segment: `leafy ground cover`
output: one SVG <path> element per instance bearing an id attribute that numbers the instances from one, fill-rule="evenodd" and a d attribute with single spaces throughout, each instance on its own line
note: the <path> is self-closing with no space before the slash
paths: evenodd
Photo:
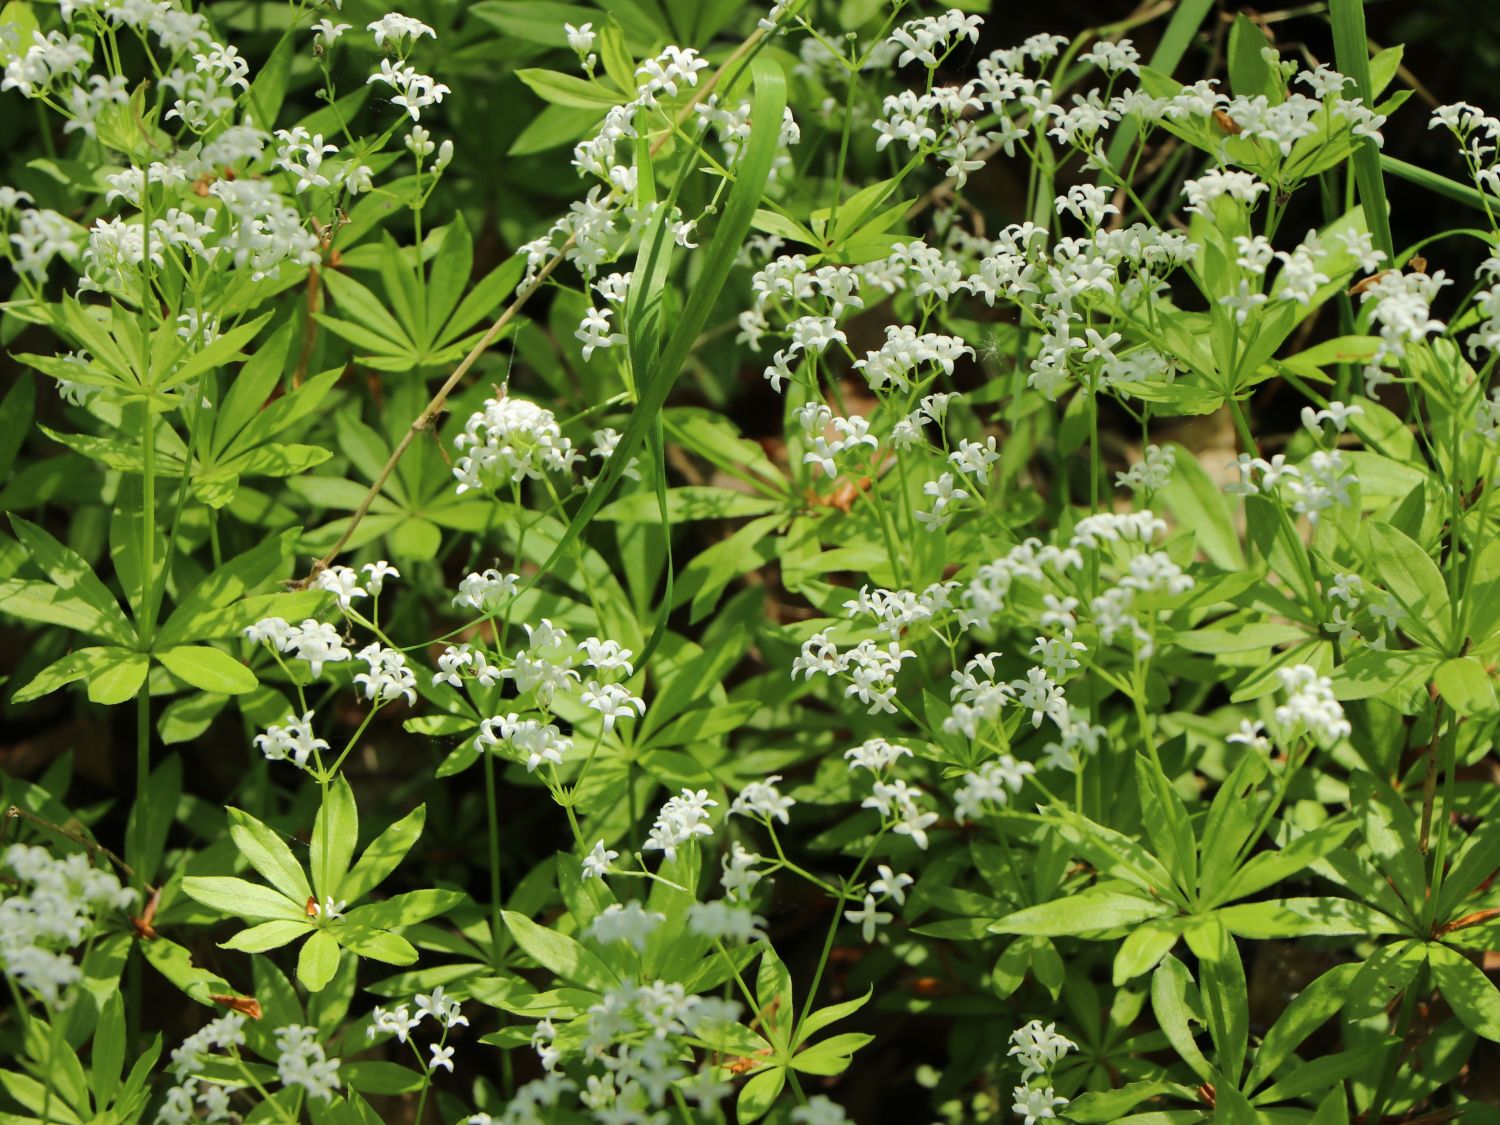
<path id="1" fill-rule="evenodd" d="M 1 85 L 15 135 L 0 188 L 0 246 L 10 270 L 0 336 L 16 372 L 0 408 L 0 615 L 7 623 L 5 715 L 28 735 L 0 773 L 0 961 L 12 1003 L 0 1016 L 0 1120 L 54 1122 L 967 1122 L 1484 1122 L 1500 1119 L 1495 672 L 1500 656 L 1500 511 L 1493 510 L 1500 400 L 1490 384 L 1500 339 L 1500 118 L 1428 97 L 1398 48 L 1371 45 L 1359 0 L 1331 0 L 1325 42 L 1292 49 L 1263 21 L 1194 0 L 1148 6 L 1081 35 L 1008 35 L 1003 13 L 867 0 L 439 3 L 11 0 L 0 9 Z M 1386 142 L 1402 119 L 1430 126 L 1467 172 L 1449 179 Z M 1393 216 L 1386 187 L 1399 183 L 1429 210 Z"/>

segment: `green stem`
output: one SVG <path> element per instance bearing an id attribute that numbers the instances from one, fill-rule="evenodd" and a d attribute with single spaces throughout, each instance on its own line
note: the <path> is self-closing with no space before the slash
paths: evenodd
<path id="1" fill-rule="evenodd" d="M 490 875 L 492 946 L 493 963 L 498 968 L 501 962 L 502 953 L 501 932 L 502 890 L 500 864 L 500 846 L 495 772 L 492 753 L 485 749 L 483 755 L 488 825 L 488 840 Z"/>

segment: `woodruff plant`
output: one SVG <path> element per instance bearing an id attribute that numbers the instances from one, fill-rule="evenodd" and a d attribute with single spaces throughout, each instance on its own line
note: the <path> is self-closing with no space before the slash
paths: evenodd
<path id="1" fill-rule="evenodd" d="M 550 1122 L 985 1120 L 1320 1122 L 1493 1118 L 1477 1076 L 1500 1040 L 1500 995 L 1487 968 L 1500 911 L 1492 765 L 1500 636 L 1500 547 L 1489 497 L 1500 442 L 1497 121 L 1471 105 L 1440 107 L 1472 187 L 1381 155 L 1401 51 L 1369 53 L 1356 0 L 1331 3 L 1336 58 L 1302 65 L 1241 15 L 1223 43 L 1228 72 L 1184 83 L 1208 3 L 1182 0 L 1141 52 L 1136 21 L 997 47 L 981 14 L 896 2 L 506 1 L 383 12 L 354 0 L 192 9 L 176 0 L 11 1 L 0 12 L 6 98 L 35 104 L 41 155 L 15 163 L 0 194 L 0 243 L 15 279 L 0 333 L 28 374 L 7 395 L 1 453 L 14 538 L 1 547 L 0 613 L 34 627 L 10 704 L 134 706 L 134 772 L 118 813 L 74 786 L 66 757 L 35 780 L 7 777 L 0 964 L 12 992 L 0 1112 L 33 1121 Z M 1381 184 L 1390 171 L 1473 207 L 1485 225 L 1396 246 Z M 508 159 L 459 139 L 522 84 L 544 107 L 508 133 Z M 559 198 L 553 212 L 476 208 L 494 180 Z M 1437 267 L 1454 238 L 1480 238 L 1488 255 L 1473 281 Z M 983 185 L 1019 169 L 1023 209 L 1001 212 Z M 919 1110 L 870 1104 L 858 1076 L 905 1089 Z"/>

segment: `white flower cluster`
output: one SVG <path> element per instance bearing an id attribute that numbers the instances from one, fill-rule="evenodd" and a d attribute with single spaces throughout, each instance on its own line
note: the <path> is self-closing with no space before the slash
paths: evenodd
<path id="1" fill-rule="evenodd" d="M 1310 523 L 1316 523 L 1321 513 L 1335 507 L 1348 507 L 1352 502 L 1350 490 L 1357 482 L 1349 467 L 1347 460 L 1339 450 L 1314 450 L 1300 465 L 1288 465 L 1284 454 L 1276 454 L 1268 460 L 1243 454 L 1230 466 L 1238 471 L 1240 479 L 1225 486 L 1225 491 L 1235 494 L 1250 494 L 1258 492 L 1273 496 L 1281 489 L 1297 514 L 1306 515 Z"/>
<path id="2" fill-rule="evenodd" d="M 899 67 L 918 60 L 929 68 L 936 68 L 940 62 L 939 51 L 944 55 L 965 38 L 976 44 L 983 21 L 978 15 L 968 15 L 957 9 L 950 9 L 941 15 L 919 18 L 906 22 L 892 32 L 890 41 L 904 49 L 896 62 Z"/>
<path id="3" fill-rule="evenodd" d="M 1132 464 L 1127 471 L 1115 473 L 1117 487 L 1128 488 L 1137 493 L 1149 495 L 1165 487 L 1170 481 L 1176 460 L 1175 450 L 1170 447 L 1163 447 L 1152 444 L 1146 448 L 1143 460 Z"/>
<path id="4" fill-rule="evenodd" d="M 264 733 L 256 736 L 254 742 L 268 760 L 276 761 L 291 760 L 298 768 L 307 769 L 309 761 L 329 748 L 329 743 L 315 736 L 311 724 L 314 712 L 308 710 L 299 717 L 290 714 L 280 725 L 270 725 Z"/>
<path id="5" fill-rule="evenodd" d="M 1361 303 L 1370 307 L 1371 321 L 1378 326 L 1381 343 L 1373 359 L 1376 365 L 1387 359 L 1400 360 L 1406 356 L 1406 345 L 1424 341 L 1427 336 L 1445 330 L 1445 323 L 1431 316 L 1431 304 L 1443 286 L 1453 284 L 1441 271 L 1431 274 L 1390 270 L 1375 277 L 1360 293 Z"/>
<path id="6" fill-rule="evenodd" d="M 354 656 L 344 645 L 338 630 L 334 626 L 308 618 L 295 627 L 279 617 L 265 618 L 246 628 L 244 634 L 251 642 L 268 644 L 281 653 L 292 653 L 295 658 L 307 661 L 311 676 L 315 679 L 321 675 L 325 664 L 346 662 Z"/>
<path id="7" fill-rule="evenodd" d="M 960 585 L 956 580 L 931 584 L 920 592 L 877 588 L 873 590 L 867 584 L 862 586 L 857 597 L 845 601 L 842 607 L 853 621 L 867 616 L 873 618 L 877 628 L 894 640 L 919 625 L 929 623 L 951 608 L 952 596 Z"/>
<path id="8" fill-rule="evenodd" d="M 1039 1020 L 1032 1020 L 1013 1033 L 1008 1055 L 1016 1058 L 1022 1065 L 1021 1082 L 1013 1091 L 1014 1100 L 1013 1111 L 1024 1120 L 1025 1125 L 1034 1125 L 1037 1120 L 1056 1119 L 1057 1111 L 1069 1105 L 1068 1099 L 1056 1095 L 1050 1083 L 1041 1089 L 1032 1085 L 1033 1078 L 1051 1074 L 1058 1062 L 1077 1047 L 1075 1043 L 1055 1031 L 1055 1024 L 1042 1025 Z"/>
<path id="9" fill-rule="evenodd" d="M 468 1026 L 468 1018 L 462 1015 L 460 1002 L 446 993 L 442 985 L 437 985 L 430 994 L 417 994 L 414 1000 L 415 1014 L 410 1005 L 402 1004 L 390 1009 L 376 1006 L 371 1014 L 371 1022 L 366 1032 L 368 1038 L 373 1039 L 382 1034 L 390 1034 L 404 1044 L 409 1035 L 424 1019 L 429 1018 L 446 1031 L 456 1026 Z M 453 1070 L 450 1062 L 445 1069 Z"/>
<path id="10" fill-rule="evenodd" d="M 328 1057 L 324 1048 L 317 1040 L 317 1029 L 310 1026 L 291 1024 L 275 1029 L 274 1035 L 277 1052 L 277 1074 L 282 1084 L 287 1087 L 296 1086 L 306 1091 L 309 1097 L 329 1102 L 342 1084 L 338 1074 L 340 1059 Z"/>
<path id="11" fill-rule="evenodd" d="M 698 74 L 710 64 L 695 51 L 669 44 L 658 56 L 644 60 L 635 72 L 636 92 L 632 101 L 609 108 L 595 134 L 574 146 L 573 163 L 580 174 L 601 180 L 543 235 L 520 248 L 527 258 L 527 281 L 535 278 L 545 263 L 560 253 L 591 280 L 603 264 L 641 233 L 658 205 L 638 209 L 632 202 L 637 180 L 632 143 L 644 134 L 645 120 L 638 129 L 637 119 L 655 110 L 670 123 L 676 116 L 660 103 L 662 96 L 673 97 L 698 85 Z M 619 341 L 607 328 L 608 311 L 592 309 L 578 336 L 586 343 L 586 360 L 595 347 L 607 347 Z M 695 221 L 670 218 L 671 231 L 679 245 L 690 246 Z M 592 45 L 591 33 L 580 27 L 572 30 L 568 40 L 581 54 Z M 623 233 L 615 224 L 622 216 L 628 227 Z"/>
<path id="12" fill-rule="evenodd" d="M 764 931 L 765 919 L 745 907 L 736 906 L 730 898 L 692 904 L 688 910 L 687 923 L 689 932 L 733 944 L 742 945 L 766 939 Z"/>
<path id="13" fill-rule="evenodd" d="M 1275 729 L 1285 745 L 1291 745 L 1300 734 L 1305 733 L 1322 748 L 1328 749 L 1352 733 L 1352 727 L 1335 695 L 1331 678 L 1320 674 L 1309 665 L 1300 664 L 1278 670 L 1278 678 L 1287 699 L 1274 710 Z"/>
<path id="14" fill-rule="evenodd" d="M 675 860 L 677 849 L 697 837 L 712 835 L 712 826 L 707 823 L 710 808 L 717 807 L 718 802 L 709 798 L 706 790 L 695 791 L 684 788 L 679 795 L 669 798 L 662 806 L 643 846 L 644 851 L 659 850 L 667 861 Z"/>
<path id="15" fill-rule="evenodd" d="M 789 811 L 797 803 L 794 799 L 784 795 L 778 790 L 776 783 L 782 779 L 781 775 L 773 774 L 762 780 L 746 784 L 732 803 L 729 812 L 742 815 L 768 823 L 772 820 L 778 820 L 784 824 L 789 824 Z"/>
<path id="16" fill-rule="evenodd" d="M 644 951 L 649 938 L 666 919 L 666 915 L 644 909 L 639 901 L 633 900 L 627 903 L 611 903 L 590 922 L 589 933 L 593 939 L 603 944 L 625 941 L 638 952 Z"/>
<path id="17" fill-rule="evenodd" d="M 506 715 L 482 720 L 474 745 L 481 751 L 489 751 L 503 745 L 524 761 L 528 772 L 533 772 L 544 763 L 554 766 L 561 765 L 565 757 L 573 748 L 573 740 L 564 736 L 556 725 L 533 719 L 524 719 L 515 712 Z"/>
<path id="18" fill-rule="evenodd" d="M 868 708 L 868 713 L 896 713 L 896 679 L 904 661 L 916 655 L 911 649 L 903 649 L 895 639 L 884 645 L 867 639 L 840 653 L 827 630 L 817 632 L 802 644 L 800 655 L 793 661 L 792 676 L 802 673 L 806 680 L 819 673 L 831 677 L 846 677 L 850 682 L 845 690 L 846 697 L 855 697 Z"/>
<path id="19" fill-rule="evenodd" d="M 595 1121 L 657 1121 L 682 1097 L 697 1107 L 698 1114 L 705 1120 L 717 1117 L 719 1103 L 733 1091 L 732 1085 L 715 1077 L 717 1066 L 712 1058 L 693 1069 L 694 1052 L 704 1038 L 739 1019 L 740 1006 L 731 1000 L 688 994 L 681 984 L 652 980 L 639 984 L 629 982 L 609 988 L 586 1012 L 581 1045 L 577 1036 L 562 1036 L 549 1018 L 537 1022 L 531 1041 L 547 1076 L 520 1089 L 498 1122 L 484 1114 L 469 1118 L 471 1125 L 535 1125 L 557 1119 L 556 1109 L 564 1095 L 577 1092 L 578 1101 Z M 561 1063 L 566 1055 L 579 1055 L 591 1071 L 582 1091 L 562 1076 Z"/>
<path id="20" fill-rule="evenodd" d="M 379 705 L 404 696 L 409 706 L 416 703 L 416 674 L 408 667 L 405 654 L 372 641 L 356 655 L 358 659 L 365 661 L 369 670 L 353 676 L 353 683 L 362 687 L 365 698 Z"/>
<path id="21" fill-rule="evenodd" d="M 1009 803 L 1010 796 L 1019 793 L 1026 777 L 1035 773 L 1035 766 L 1028 762 L 1019 762 L 1007 753 L 998 758 L 982 764 L 977 771 L 969 771 L 964 774 L 962 783 L 955 793 L 955 818 L 961 825 L 982 815 L 988 807 L 1003 808 Z"/>
<path id="22" fill-rule="evenodd" d="M 187 1038 L 171 1052 L 170 1066 L 177 1083 L 168 1089 L 156 1118 L 157 1125 L 185 1125 L 200 1121 L 219 1122 L 231 1120 L 228 1090 L 222 1086 L 199 1079 L 194 1073 L 203 1068 L 214 1051 L 226 1051 L 238 1058 L 238 1049 L 246 1043 L 244 1030 L 245 1016 L 231 1011 L 208 1023 Z"/>
<path id="23" fill-rule="evenodd" d="M 82 975 L 69 952 L 90 937 L 98 913 L 131 909 L 138 895 L 110 872 L 93 866 L 82 851 L 58 858 L 44 848 L 19 844 L 10 845 L 3 854 L 3 864 L 23 887 L 0 900 L 0 970 L 17 985 L 37 995 L 52 1009 L 65 1005 Z"/>
<path id="24" fill-rule="evenodd" d="M 490 490 L 530 478 L 539 478 L 545 473 L 568 473 L 580 456 L 568 438 L 564 436 L 552 412 L 528 400 L 508 395 L 486 399 L 481 409 L 470 416 L 462 433 L 454 439 L 455 447 L 464 453 L 454 464 L 453 472 L 458 482 L 456 490 L 460 494 L 469 490 Z"/>

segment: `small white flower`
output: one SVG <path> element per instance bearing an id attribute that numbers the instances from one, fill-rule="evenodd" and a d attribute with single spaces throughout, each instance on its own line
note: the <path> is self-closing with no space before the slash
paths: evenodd
<path id="1" fill-rule="evenodd" d="M 867 943 L 873 942 L 878 926 L 889 923 L 894 917 L 891 913 L 877 910 L 875 895 L 867 893 L 861 907 L 855 910 L 846 910 L 844 916 L 848 922 L 860 924 L 863 940 Z"/>
<path id="2" fill-rule="evenodd" d="M 582 859 L 583 878 L 602 878 L 607 872 L 613 861 L 619 857 L 619 852 L 605 847 L 603 840 L 598 840 L 589 854 Z"/>
<path id="3" fill-rule="evenodd" d="M 879 878 L 870 883 L 870 891 L 879 896 L 890 899 L 898 904 L 905 904 L 905 888 L 914 882 L 912 877 L 904 873 L 896 873 L 887 865 L 881 864 L 877 866 Z"/>

